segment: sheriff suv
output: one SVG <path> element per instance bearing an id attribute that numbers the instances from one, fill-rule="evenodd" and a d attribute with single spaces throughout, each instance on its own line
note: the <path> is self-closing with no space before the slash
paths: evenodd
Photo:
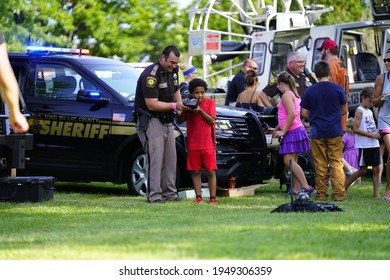
<path id="1" fill-rule="evenodd" d="M 26 53 L 10 53 L 9 57 L 25 103 L 25 109 L 33 136 L 33 149 L 26 151 L 26 168 L 19 171 L 18 175 L 26 175 L 36 176 L 40 175 L 53 176 L 59 181 L 82 182 L 100 181 L 120 184 L 127 183 L 130 194 L 137 195 L 144 194 L 147 181 L 145 172 L 146 158 L 136 132 L 132 114 L 133 110 L 136 85 L 140 72 L 125 63 L 115 60 L 91 56 L 81 49 L 29 47 Z M 277 145 L 272 145 L 265 133 L 269 126 L 267 117 L 261 117 L 254 113 L 229 107 L 217 106 L 217 178 L 219 186 L 226 186 L 231 177 L 235 177 L 238 186 L 259 183 L 273 175 L 277 156 Z M 192 186 L 186 168 L 185 128 L 177 126 L 176 144 L 178 157 L 177 180 L 177 188 L 188 188 Z"/>

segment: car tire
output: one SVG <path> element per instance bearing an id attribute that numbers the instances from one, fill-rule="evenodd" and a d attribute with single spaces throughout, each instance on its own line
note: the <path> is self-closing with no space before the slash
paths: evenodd
<path id="1" fill-rule="evenodd" d="M 125 172 L 128 174 L 127 181 L 128 190 L 130 195 L 139 196 L 146 196 L 146 190 L 148 182 L 147 177 L 147 156 L 144 152 L 142 148 L 138 148 L 132 155 L 127 165 Z M 178 189 L 181 184 L 181 177 L 183 173 L 182 166 L 186 166 L 179 163 L 176 170 L 176 186 Z"/>
<path id="2" fill-rule="evenodd" d="M 147 180 L 147 156 L 143 150 L 141 146 L 133 153 L 127 165 L 125 172 L 128 174 L 127 179 L 127 184 L 130 195 L 142 196 L 146 196 L 146 190 L 148 181 Z"/>

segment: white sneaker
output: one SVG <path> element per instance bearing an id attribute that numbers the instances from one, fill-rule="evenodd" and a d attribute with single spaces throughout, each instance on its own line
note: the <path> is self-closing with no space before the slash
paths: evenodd
<path id="1" fill-rule="evenodd" d="M 352 167 L 350 172 L 347 172 L 345 173 L 347 177 L 349 177 L 358 170 L 356 169 L 353 167 Z"/>
<path id="2" fill-rule="evenodd" d="M 346 175 L 348 179 L 353 173 L 354 173 L 358 170 L 356 169 L 353 167 L 352 166 L 351 172 L 347 172 Z M 351 183 L 350 187 L 354 185 L 355 184 L 357 180 L 355 180 L 355 181 Z"/>

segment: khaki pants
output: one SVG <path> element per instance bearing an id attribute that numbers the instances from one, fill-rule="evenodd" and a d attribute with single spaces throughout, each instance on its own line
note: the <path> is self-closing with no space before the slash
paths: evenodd
<path id="1" fill-rule="evenodd" d="M 311 138 L 310 140 L 313 157 L 314 157 L 316 174 L 316 184 L 317 198 L 321 200 L 326 200 L 328 196 L 327 192 L 328 188 L 329 174 L 332 185 L 332 192 L 333 190 L 332 198 L 335 200 L 345 200 L 345 190 L 344 185 L 345 179 L 345 175 L 343 171 L 343 165 L 342 161 L 343 155 L 343 151 L 342 136 L 332 138 Z"/>
<path id="2" fill-rule="evenodd" d="M 143 146 L 144 151 L 147 153 L 148 159 L 148 184 L 147 191 L 148 201 L 153 201 L 157 199 L 170 200 L 177 197 L 177 190 L 175 185 L 176 181 L 176 167 L 177 159 L 175 143 L 175 132 L 172 124 L 163 124 L 156 118 L 151 118 L 146 133 L 143 131 L 137 130 L 138 135 Z"/>

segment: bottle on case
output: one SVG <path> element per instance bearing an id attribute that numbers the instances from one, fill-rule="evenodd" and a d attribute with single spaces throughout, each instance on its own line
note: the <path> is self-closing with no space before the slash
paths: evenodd
<path id="1" fill-rule="evenodd" d="M 229 188 L 236 188 L 236 177 L 232 176 L 229 178 Z"/>

